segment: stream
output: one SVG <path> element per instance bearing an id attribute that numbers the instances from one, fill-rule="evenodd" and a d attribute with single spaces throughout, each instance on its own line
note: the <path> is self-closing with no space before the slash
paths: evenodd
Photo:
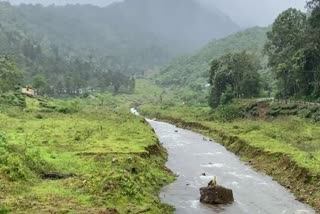
<path id="1" fill-rule="evenodd" d="M 288 190 L 281 186 L 270 177 L 256 172 L 249 166 L 240 161 L 238 157 L 232 153 L 228 151 L 221 145 L 215 142 L 211 142 L 203 136 L 194 132 L 178 128 L 176 126 L 166 123 L 149 120 L 148 121 L 154 129 L 162 145 L 167 149 L 169 156 L 167 167 L 178 175 L 177 180 L 173 183 L 163 188 L 160 194 L 162 201 L 175 207 L 178 214 L 205 214 L 209 213 L 230 214 L 240 214 L 244 213 L 257 214 L 310 214 L 316 213 L 312 208 L 296 200 L 294 196 Z M 217 206 L 201 204 L 199 201 L 200 195 L 199 188 L 207 185 L 214 175 L 217 177 L 218 185 L 224 186 L 233 190 L 235 201 L 232 205 L 221 205 Z M 201 175 L 206 172 L 206 176 Z"/>

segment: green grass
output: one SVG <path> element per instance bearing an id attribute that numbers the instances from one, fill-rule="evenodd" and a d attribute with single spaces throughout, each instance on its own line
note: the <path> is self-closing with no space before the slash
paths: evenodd
<path id="1" fill-rule="evenodd" d="M 98 213 L 104 211 L 108 208 L 115 208 L 121 213 L 136 213 L 150 207 L 150 213 L 172 213 L 172 208 L 161 203 L 158 194 L 161 187 L 174 180 L 172 175 L 165 170 L 166 153 L 159 148 L 157 139 L 151 128 L 142 118 L 131 115 L 123 97 L 111 97 L 107 99 L 108 95 L 103 95 L 107 97 L 102 105 L 101 99 L 87 100 L 61 101 L 57 100 L 46 101 L 44 106 L 42 102 L 35 99 L 27 99 L 27 108 L 21 109 L 13 107 L 5 109 L 0 115 L 0 208 L 0 213 L 31 213 Z M 41 180 L 41 175 L 48 172 L 69 173 L 75 173 L 75 177 L 59 180 Z M 150 148 L 156 149 L 155 153 L 149 154 Z M 123 99 L 122 106 L 118 103 L 117 99 Z M 117 105 L 113 109 L 111 103 Z"/>
<path id="2" fill-rule="evenodd" d="M 215 119 L 215 112 L 211 112 L 210 108 L 204 107 L 194 107 L 180 106 L 170 107 L 153 104 L 141 106 L 140 111 L 147 115 L 160 118 L 166 117 L 179 118 L 189 122 L 199 122 L 208 127 L 219 130 L 225 133 L 238 136 L 250 144 L 256 147 L 272 153 L 279 153 L 288 155 L 298 164 L 316 174 L 320 174 L 320 128 L 319 123 L 296 117 L 280 117 L 273 120 L 266 121 L 257 119 L 238 119 L 227 122 L 223 122 Z"/>

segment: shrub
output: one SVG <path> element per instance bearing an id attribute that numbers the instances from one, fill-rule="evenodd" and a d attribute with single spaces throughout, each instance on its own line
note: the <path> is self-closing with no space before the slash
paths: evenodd
<path id="1" fill-rule="evenodd" d="M 242 110 L 237 106 L 232 104 L 228 105 L 221 105 L 217 108 L 215 109 L 214 114 L 214 118 L 221 121 L 231 121 L 235 119 L 239 118 L 243 116 Z"/>
<path id="2" fill-rule="evenodd" d="M 49 166 L 42 158 L 39 150 L 33 148 L 29 148 L 23 145 L 17 145 L 13 144 L 9 145 L 3 142 L 3 139 L 0 143 L 0 173 L 9 179 L 13 181 L 23 180 L 25 181 L 33 177 L 46 171 L 46 169 L 50 168 Z"/>
<path id="3" fill-rule="evenodd" d="M 70 102 L 66 102 L 57 107 L 57 111 L 61 113 L 68 114 L 75 113 L 79 111 L 80 102 L 76 100 Z"/>
<path id="4" fill-rule="evenodd" d="M 6 214 L 10 213 L 10 210 L 6 208 L 0 207 L 0 214 Z"/>
<path id="5" fill-rule="evenodd" d="M 16 106 L 21 108 L 25 108 L 26 107 L 26 103 L 25 96 L 17 92 L 16 93 L 10 92 L 3 94 L 0 95 L 0 103 L 3 105 Z"/>
<path id="6" fill-rule="evenodd" d="M 304 118 L 309 118 L 312 114 L 312 112 L 308 109 L 302 109 L 298 111 L 298 116 Z"/>

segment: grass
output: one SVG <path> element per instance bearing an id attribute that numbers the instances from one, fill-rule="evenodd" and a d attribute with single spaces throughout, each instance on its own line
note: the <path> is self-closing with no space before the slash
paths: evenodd
<path id="1" fill-rule="evenodd" d="M 107 209 L 115 209 L 120 213 L 137 213 L 144 210 L 149 210 L 149 213 L 172 213 L 172 208 L 161 203 L 158 194 L 160 188 L 174 179 L 164 166 L 166 159 L 166 154 L 158 145 L 157 138 L 149 125 L 141 118 L 131 115 L 124 98 L 104 95 L 105 102 L 101 104 L 101 99 L 64 101 L 55 100 L 43 101 L 27 98 L 26 102 L 27 107 L 23 109 L 13 107 L 4 109 L 0 114 L 0 213 L 107 213 Z M 71 173 L 77 176 L 59 180 L 45 180 L 41 178 L 43 173 L 55 172 L 65 174 Z M 110 107 L 119 101 L 115 99 L 123 99 L 123 107 L 119 104 L 114 108 Z"/>

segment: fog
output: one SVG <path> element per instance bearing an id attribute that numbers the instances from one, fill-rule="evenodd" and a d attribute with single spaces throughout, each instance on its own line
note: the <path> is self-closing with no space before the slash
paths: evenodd
<path id="1" fill-rule="evenodd" d="M 210 7 L 216 7 L 227 14 L 230 17 L 238 24 L 243 27 L 247 27 L 255 25 L 264 26 L 270 25 L 281 11 L 291 7 L 297 8 L 301 10 L 305 10 L 306 0 L 199 0 L 204 4 Z"/>
<path id="2" fill-rule="evenodd" d="M 213 9 L 217 8 L 225 13 L 232 19 L 241 27 L 248 27 L 256 25 L 262 26 L 266 26 L 271 24 L 278 14 L 282 11 L 290 7 L 294 7 L 299 9 L 304 10 L 305 2 L 306 0 L 253 0 L 197 0 L 207 7 Z M 40 3 L 46 5 L 52 4 L 56 4 L 60 5 L 69 3 L 70 4 L 78 3 L 83 4 L 93 4 L 101 6 L 105 6 L 111 3 L 119 0 L 10 0 L 11 4 L 28 3 Z"/>

